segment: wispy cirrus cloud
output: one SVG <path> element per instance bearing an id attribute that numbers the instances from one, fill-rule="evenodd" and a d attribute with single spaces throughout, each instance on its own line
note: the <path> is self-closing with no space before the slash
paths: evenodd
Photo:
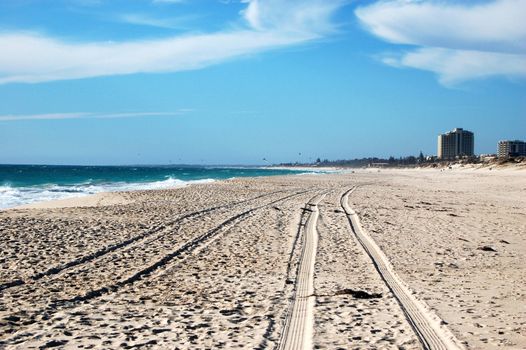
<path id="1" fill-rule="evenodd" d="M 523 17 L 526 12 L 526 0 L 497 0 L 488 2 L 468 3 L 461 4 L 441 1 L 421 1 L 391 0 L 382 1 L 366 6 L 358 7 L 354 12 L 365 28 L 376 36 L 391 43 L 416 46 L 420 48 L 403 50 L 397 54 L 387 54 L 380 57 L 384 63 L 399 67 L 407 67 L 431 71 L 437 74 L 441 83 L 445 85 L 451 85 L 467 80 L 495 76 L 526 77 L 526 22 Z"/>
<path id="2" fill-rule="evenodd" d="M 138 13 L 128 13 L 126 14 L 121 14 L 115 17 L 114 19 L 119 22 L 136 25 L 145 26 L 168 29 L 184 29 L 187 27 L 188 23 L 198 17 L 194 16 L 184 16 L 172 18 L 160 18 Z"/>
<path id="3" fill-rule="evenodd" d="M 244 0 L 243 2 L 248 3 L 247 8 L 241 12 L 252 28 L 262 31 L 278 29 L 285 32 L 307 32 L 325 34 L 334 30 L 335 26 L 330 20 L 333 13 L 347 2 L 340 0 L 309 0 L 305 1 L 295 0 Z"/>
<path id="4" fill-rule="evenodd" d="M 511 78 L 520 77 L 526 77 L 526 55 L 468 50 L 451 49 L 431 47 L 432 48 L 420 48 L 396 55 L 385 54 L 381 56 L 380 60 L 384 63 L 396 67 L 404 67 L 430 71 L 436 73 L 440 82 L 446 86 L 451 86 L 463 81 L 494 76 L 503 76 Z"/>
<path id="5" fill-rule="evenodd" d="M 247 0 L 245 9 L 241 14 L 244 26 L 213 33 L 180 35 L 162 39 L 140 40 L 120 42 L 98 42 L 86 43 L 66 41 L 36 33 L 14 32 L 0 34 L 0 78 L 0 84 L 18 82 L 33 83 L 58 80 L 141 73 L 150 73 L 173 72 L 197 69 L 235 58 L 304 43 L 322 38 L 335 27 L 332 18 L 333 13 L 344 4 L 343 0 L 322 1 L 318 0 L 291 0 L 286 2 L 275 0 Z"/>
<path id="6" fill-rule="evenodd" d="M 133 112 L 111 113 L 76 112 L 68 113 L 57 113 L 37 114 L 15 115 L 7 114 L 9 115 L 0 115 L 0 122 L 18 121 L 27 120 L 55 120 L 78 119 L 111 119 L 132 118 L 155 117 L 174 117 L 183 115 L 191 112 L 193 109 L 181 109 L 173 112 Z"/>

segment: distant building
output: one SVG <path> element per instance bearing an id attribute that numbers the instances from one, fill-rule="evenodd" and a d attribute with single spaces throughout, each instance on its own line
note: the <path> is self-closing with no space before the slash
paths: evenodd
<path id="1" fill-rule="evenodd" d="M 443 159 L 454 159 L 458 157 L 467 156 L 474 156 L 474 135 L 471 131 L 464 130 L 461 128 L 455 128 L 454 130 L 438 136 L 438 149 L 437 154 L 438 158 Z"/>
<path id="2" fill-rule="evenodd" d="M 368 167 L 374 167 L 372 168 L 383 167 L 381 168 L 386 167 L 387 167 L 391 164 L 390 163 L 384 162 L 372 162 L 374 163 L 369 163 Z"/>
<path id="3" fill-rule="evenodd" d="M 495 154 L 480 154 L 479 157 L 480 160 L 484 162 L 488 162 L 497 159 L 497 155 Z"/>
<path id="4" fill-rule="evenodd" d="M 503 141 L 499 141 L 498 146 L 498 158 L 505 158 L 522 156 L 526 156 L 526 142 L 518 140 L 511 141 L 507 140 Z"/>

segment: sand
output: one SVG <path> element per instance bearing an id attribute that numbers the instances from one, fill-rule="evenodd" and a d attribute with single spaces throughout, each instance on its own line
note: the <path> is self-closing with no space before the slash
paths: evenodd
<path id="1" fill-rule="evenodd" d="M 127 204 L 126 195 L 119 193 L 99 193 L 97 194 L 90 195 L 83 197 L 77 197 L 54 200 L 49 201 L 37 202 L 19 206 L 13 209 L 54 209 L 61 208 L 84 207 L 106 206 L 120 204 Z"/>
<path id="2" fill-rule="evenodd" d="M 231 180 L 167 190 L 114 193 L 0 211 L 0 349 L 68 348 L 239 349 L 418 349 L 427 348 L 526 349 L 526 170 L 385 170 L 381 169 L 342 174 L 290 176 Z M 363 246 L 363 236 L 375 245 L 397 284 L 393 287 Z M 356 229 L 346 210 L 351 210 L 363 231 Z M 397 294 L 398 283 L 409 295 L 404 299 Z M 346 201 L 345 193 L 354 188 Z"/>

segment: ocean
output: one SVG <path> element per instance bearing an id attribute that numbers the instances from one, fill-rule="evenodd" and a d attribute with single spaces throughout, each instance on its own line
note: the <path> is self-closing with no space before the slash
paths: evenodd
<path id="1" fill-rule="evenodd" d="M 193 183 L 211 182 L 217 180 L 241 177 L 251 177 L 296 174 L 306 173 L 305 171 L 297 170 L 263 168 L 253 167 L 209 167 L 187 166 L 66 166 L 44 165 L 0 165 L 0 209 L 8 208 L 35 202 L 83 196 L 103 192 L 124 191 L 173 188 Z"/>

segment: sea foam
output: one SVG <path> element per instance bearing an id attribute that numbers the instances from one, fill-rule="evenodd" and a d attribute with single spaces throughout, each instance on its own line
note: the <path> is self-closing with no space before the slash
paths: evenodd
<path id="1" fill-rule="evenodd" d="M 46 201 L 85 196 L 103 192 L 132 191 L 141 190 L 167 189 L 185 186 L 189 184 L 214 182 L 214 179 L 206 179 L 185 181 L 170 177 L 165 180 L 150 182 L 139 182 L 135 183 L 121 182 L 117 182 L 101 184 L 101 183 L 96 184 L 88 183 L 72 185 L 61 185 L 51 184 L 39 186 L 15 187 L 8 185 L 0 186 L 0 209 L 4 209 L 32 203 Z"/>

